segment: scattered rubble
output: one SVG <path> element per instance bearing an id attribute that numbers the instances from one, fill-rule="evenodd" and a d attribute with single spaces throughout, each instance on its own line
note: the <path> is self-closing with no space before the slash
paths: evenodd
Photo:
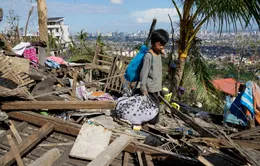
<path id="1" fill-rule="evenodd" d="M 120 93 L 124 90 L 125 81 L 123 76 L 127 65 L 129 61 L 128 57 L 120 55 L 110 56 L 101 54 L 97 45 L 93 62 L 80 64 L 66 62 L 60 58 L 49 58 L 45 67 L 31 61 L 29 66 L 29 61 L 20 57 L 11 57 L 2 53 L 0 57 L 0 74 L 1 120 L 3 129 L 10 129 L 0 134 L 0 165 L 11 165 L 15 162 L 19 165 L 39 165 L 48 160 L 48 165 L 124 165 L 173 165 L 208 165 L 245 165 L 249 164 L 258 165 L 260 157 L 259 152 L 260 148 L 259 141 L 259 127 L 239 132 L 234 128 L 222 125 L 223 115 L 215 115 L 204 112 L 198 108 L 193 108 L 186 104 L 176 101 L 175 105 L 181 106 L 179 110 L 174 107 L 162 97 L 163 105 L 159 123 L 155 125 L 146 124 L 140 127 L 134 127 L 114 117 L 113 111 Z"/>

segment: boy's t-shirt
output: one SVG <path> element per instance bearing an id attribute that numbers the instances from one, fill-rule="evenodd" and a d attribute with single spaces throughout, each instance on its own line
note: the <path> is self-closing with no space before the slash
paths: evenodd
<path id="1" fill-rule="evenodd" d="M 153 56 L 149 51 L 145 56 L 143 60 L 143 65 L 140 76 L 140 87 L 142 92 L 152 92 L 150 93 L 158 92 L 162 90 L 162 66 L 161 55 Z"/>

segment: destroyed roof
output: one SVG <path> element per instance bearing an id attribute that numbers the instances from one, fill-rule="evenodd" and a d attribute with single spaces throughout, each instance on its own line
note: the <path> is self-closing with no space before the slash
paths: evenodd
<path id="1" fill-rule="evenodd" d="M 64 19 L 64 17 L 51 17 L 47 19 L 47 22 L 56 22 L 60 21 Z"/>
<path id="2" fill-rule="evenodd" d="M 238 82 L 237 87 L 236 89 L 236 85 L 237 81 L 232 78 L 226 78 L 224 79 L 219 79 L 213 80 L 213 84 L 215 88 L 221 91 L 230 95 L 235 96 L 238 91 L 240 84 L 240 82 Z"/>

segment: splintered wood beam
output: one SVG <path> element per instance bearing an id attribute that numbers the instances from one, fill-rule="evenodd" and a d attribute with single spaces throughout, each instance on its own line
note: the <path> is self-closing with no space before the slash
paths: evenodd
<path id="1" fill-rule="evenodd" d="M 24 140 L 22 144 L 20 144 L 17 146 L 18 152 L 19 152 L 21 156 L 28 152 L 28 151 L 38 143 L 39 143 L 39 141 L 47 135 L 53 130 L 54 126 L 53 124 L 47 123 L 37 131 L 31 135 L 25 140 Z M 10 165 L 15 162 L 15 158 L 11 150 L 5 154 L 5 155 L 0 158 L 0 165 Z"/>
<path id="2" fill-rule="evenodd" d="M 0 104 L 2 104 L 1 107 L 2 110 L 30 110 L 49 109 L 58 110 L 69 109 L 67 110 L 76 109 L 114 109 L 116 105 L 116 103 L 112 101 L 17 101 L 13 102 L 5 102 Z"/>
<path id="3" fill-rule="evenodd" d="M 132 137 L 125 135 L 121 135 L 121 136 L 117 138 L 102 152 L 93 160 L 87 165 L 90 166 L 107 166 L 112 162 L 114 158 L 120 154 L 130 143 L 132 139 Z"/>

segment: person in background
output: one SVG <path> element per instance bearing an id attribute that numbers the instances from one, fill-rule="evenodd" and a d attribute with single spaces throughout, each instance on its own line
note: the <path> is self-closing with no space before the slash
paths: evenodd
<path id="1" fill-rule="evenodd" d="M 151 47 L 144 57 L 142 71 L 141 69 L 140 80 L 140 89 L 142 94 L 145 95 L 149 95 L 154 102 L 159 109 L 160 107 L 159 93 L 162 89 L 162 62 L 161 57 L 165 52 L 164 53 L 164 48 L 167 43 L 169 40 L 169 33 L 162 29 L 158 29 L 153 32 L 151 38 Z M 159 111 L 155 118 L 150 121 L 149 123 L 154 124 L 158 122 L 159 120 Z"/>

